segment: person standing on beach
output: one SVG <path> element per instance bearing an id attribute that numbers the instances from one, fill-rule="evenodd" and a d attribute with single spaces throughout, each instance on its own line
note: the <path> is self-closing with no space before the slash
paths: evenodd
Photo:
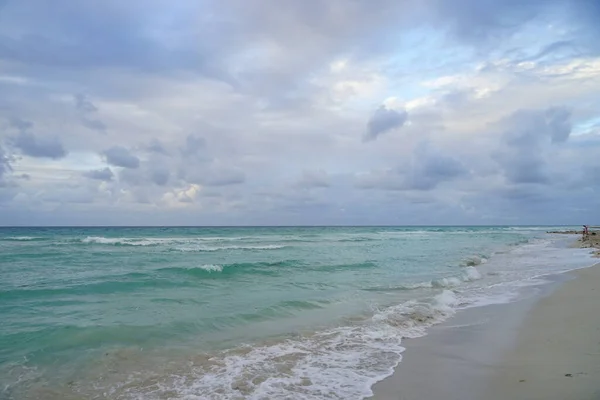
<path id="1" fill-rule="evenodd" d="M 583 239 L 587 238 L 589 234 L 589 230 L 587 225 L 583 225 L 583 230 L 582 235 L 583 233 Z"/>

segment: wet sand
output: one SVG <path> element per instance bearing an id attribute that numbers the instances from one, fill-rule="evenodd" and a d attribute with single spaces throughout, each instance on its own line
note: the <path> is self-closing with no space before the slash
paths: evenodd
<path id="1" fill-rule="evenodd" d="M 403 360 L 393 375 L 374 386 L 374 399 L 409 400 L 425 399 L 462 400 L 538 399 L 553 400 L 600 399 L 600 264 L 593 267 L 554 277 L 555 283 L 527 289 L 528 298 L 506 305 L 497 305 L 461 311 L 454 318 L 432 329 L 428 336 L 407 341 Z"/>

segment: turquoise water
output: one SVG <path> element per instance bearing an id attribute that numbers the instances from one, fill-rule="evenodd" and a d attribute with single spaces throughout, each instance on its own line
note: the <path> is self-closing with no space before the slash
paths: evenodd
<path id="1" fill-rule="evenodd" d="M 564 238 L 549 237 L 544 228 L 530 227 L 315 227 L 303 228 L 0 228 L 0 391 L 0 398 L 199 398 L 362 398 L 370 394 L 370 385 L 388 375 L 402 356 L 401 337 L 422 335 L 428 326 L 449 317 L 459 307 L 507 299 L 517 286 L 544 272 L 579 267 L 587 263 L 587 255 L 564 246 Z"/>

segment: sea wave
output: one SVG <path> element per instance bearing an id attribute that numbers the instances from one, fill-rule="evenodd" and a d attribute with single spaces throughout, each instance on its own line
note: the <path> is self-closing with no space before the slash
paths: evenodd
<path id="1" fill-rule="evenodd" d="M 207 264 L 206 264 L 199 267 L 201 269 L 210 272 L 222 272 L 223 268 L 221 265 Z"/>
<path id="2" fill-rule="evenodd" d="M 92 236 L 88 236 L 80 241 L 85 244 L 98 244 L 111 245 L 134 246 L 153 246 L 163 244 L 167 241 L 174 241 L 167 239 L 158 239 L 136 238 L 113 238 Z"/>
<path id="3" fill-rule="evenodd" d="M 424 289 L 457 288 L 466 283 L 482 279 L 481 273 L 474 267 L 466 267 L 460 271 L 463 272 L 458 276 L 443 277 L 434 279 L 430 281 L 411 283 L 389 286 L 383 286 L 368 288 L 363 290 L 370 291 L 384 292 L 403 291 L 422 290 Z"/>
<path id="4" fill-rule="evenodd" d="M 120 373 L 120 367 L 126 372 L 131 367 L 129 359 L 136 356 L 118 357 L 110 360 L 110 376 L 105 375 L 95 386 L 74 386 L 79 395 L 90 396 L 92 391 L 111 393 L 111 397 L 129 399 L 192 398 L 250 398 L 259 399 L 290 398 L 304 400 L 319 398 L 344 399 L 361 399 L 372 395 L 372 385 L 390 375 L 401 360 L 404 349 L 402 339 L 423 336 L 428 328 L 445 320 L 454 314 L 461 301 L 453 291 L 445 290 L 425 301 L 413 300 L 394 306 L 378 310 L 370 317 L 356 324 L 328 329 L 318 332 L 271 340 L 262 344 L 246 345 L 216 353 L 188 356 L 175 364 L 172 359 L 168 365 L 155 364 L 153 370 L 146 369 L 135 374 Z M 305 304 L 281 304 L 283 308 L 318 307 L 317 303 Z"/>
<path id="5" fill-rule="evenodd" d="M 473 255 L 462 260 L 461 265 L 462 266 L 471 267 L 487 263 L 488 259 L 486 257 L 477 255 Z"/>
<path id="6" fill-rule="evenodd" d="M 11 237 L 7 237 L 1 238 L 0 236 L 0 240 L 13 241 L 34 241 L 45 240 L 45 238 L 44 237 L 34 236 L 13 236 Z"/>
<path id="7" fill-rule="evenodd" d="M 184 275 L 193 277 L 217 279 L 224 278 L 230 275 L 237 274 L 274 275 L 273 276 L 279 275 L 286 268 L 297 266 L 296 262 L 292 260 L 287 261 L 273 262 L 237 263 L 217 265 L 211 264 L 204 264 L 188 267 L 166 267 L 156 270 L 157 273 L 166 274 Z"/>
<path id="8" fill-rule="evenodd" d="M 231 246 L 176 246 L 171 249 L 175 251 L 186 252 L 211 252 L 227 250 L 276 250 L 288 247 L 284 245 L 235 245 Z"/>
<path id="9" fill-rule="evenodd" d="M 482 279 L 482 276 L 478 270 L 474 267 L 470 266 L 471 267 L 467 267 L 463 270 L 462 279 L 465 281 L 469 282 L 477 280 Z"/>
<path id="10" fill-rule="evenodd" d="M 288 247 L 284 245 L 266 244 L 262 245 L 258 244 L 228 245 L 211 246 L 205 243 L 216 238 L 113 238 L 105 237 L 89 236 L 79 241 L 85 244 L 105 245 L 120 246 L 163 247 L 170 251 L 191 252 L 210 252 L 226 250 L 275 250 Z"/>

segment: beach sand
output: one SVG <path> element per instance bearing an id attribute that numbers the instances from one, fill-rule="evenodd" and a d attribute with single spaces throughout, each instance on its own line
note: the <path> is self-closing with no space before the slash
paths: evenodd
<path id="1" fill-rule="evenodd" d="M 515 347 L 505 355 L 495 369 L 483 399 L 497 400 L 504 399 L 543 399 L 547 400 L 584 399 L 600 399 L 600 264 L 591 268 L 577 271 L 575 279 L 564 284 L 548 297 L 544 298 L 535 306 L 520 330 Z"/>
<path id="2" fill-rule="evenodd" d="M 406 341 L 406 352 L 394 375 L 375 385 L 373 400 L 473 400 L 538 399 L 553 400 L 600 399 L 600 263 L 593 267 L 553 277 L 555 283 L 527 289 L 527 298 L 510 304 L 489 306 L 465 310 L 443 324 L 433 328 L 427 336 Z M 582 247 L 590 247 L 587 242 Z"/>

